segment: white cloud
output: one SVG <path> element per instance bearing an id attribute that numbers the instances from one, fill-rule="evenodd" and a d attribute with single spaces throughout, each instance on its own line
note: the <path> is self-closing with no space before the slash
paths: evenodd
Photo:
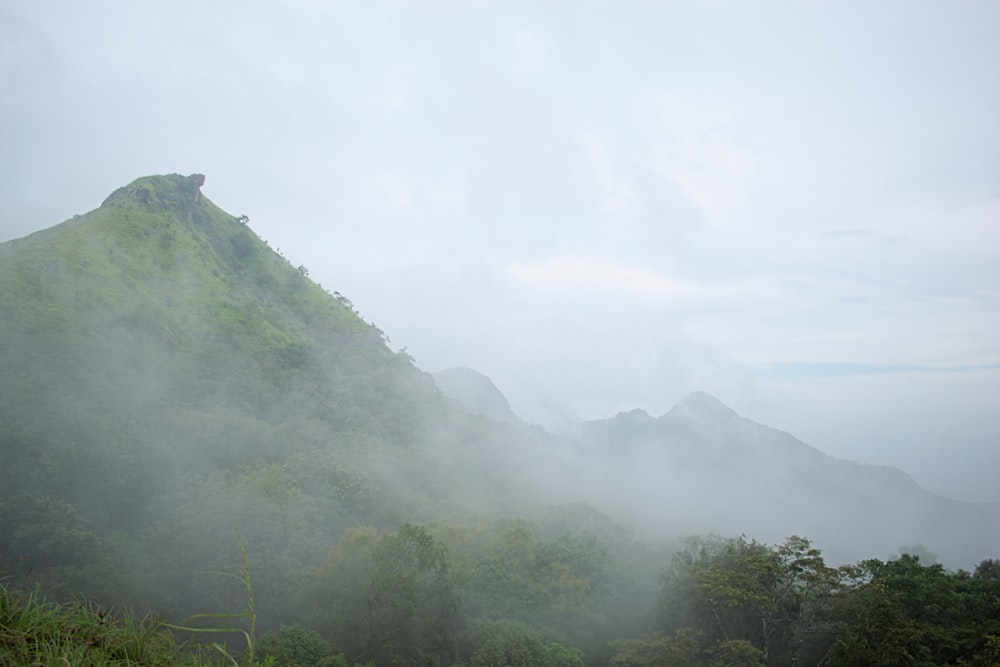
<path id="1" fill-rule="evenodd" d="M 621 290 L 638 294 L 681 295 L 688 293 L 689 288 L 679 281 L 669 279 L 656 273 L 640 268 L 621 265 L 607 259 L 590 257 L 563 257 L 536 264 L 513 264 L 509 270 L 510 274 L 519 281 L 534 285 L 609 291 Z"/>

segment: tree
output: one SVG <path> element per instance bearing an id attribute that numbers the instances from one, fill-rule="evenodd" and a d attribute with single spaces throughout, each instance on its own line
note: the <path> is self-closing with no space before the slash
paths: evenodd
<path id="1" fill-rule="evenodd" d="M 666 631 L 690 626 L 703 634 L 710 645 L 738 638 L 752 637 L 755 645 L 765 647 L 773 626 L 769 622 L 776 610 L 772 594 L 778 580 L 778 565 L 776 557 L 767 546 L 741 537 L 731 540 L 707 536 L 694 541 L 689 548 L 678 554 L 664 575 L 664 594 L 661 608 Z"/>
<path id="2" fill-rule="evenodd" d="M 841 586 L 842 573 L 826 566 L 819 551 L 804 538 L 793 536 L 775 548 L 741 537 L 734 539 L 700 537 L 677 556 L 664 574 L 664 587 L 661 602 L 661 628 L 669 633 L 688 626 L 701 634 L 705 647 L 720 652 L 725 645 L 731 660 L 737 651 L 748 660 L 761 660 L 770 665 L 795 664 L 806 658 L 820 660 L 833 636 L 832 604 Z"/>
<path id="3" fill-rule="evenodd" d="M 335 654 L 332 648 L 316 632 L 307 630 L 297 626 L 282 626 L 277 632 L 264 635 L 258 643 L 257 654 L 265 657 L 265 664 L 269 658 L 275 665 L 286 665 L 290 667 L 349 667 L 342 655 Z"/>
<path id="4" fill-rule="evenodd" d="M 41 494 L 23 493 L 0 500 L 0 579 L 11 579 L 19 585 L 29 588 L 40 585 L 49 593 L 61 597 L 71 595 L 86 588 L 92 596 L 107 604 L 118 601 L 124 592 L 118 580 L 121 565 L 107 540 L 94 532 L 91 523 L 71 504 Z"/>
<path id="5" fill-rule="evenodd" d="M 707 652 L 711 657 L 708 667 L 762 667 L 767 664 L 764 653 L 759 649 L 746 640 L 731 640 L 720 643 Z"/>
<path id="6" fill-rule="evenodd" d="M 459 656 L 468 667 L 491 667 L 497 665 L 521 665 L 535 667 L 581 667 L 585 664 L 583 653 L 577 649 L 543 639 L 537 630 L 523 623 L 509 620 L 499 621 L 478 620 L 473 623 L 460 639 Z"/>
<path id="7" fill-rule="evenodd" d="M 949 572 L 938 564 L 923 565 L 917 555 L 904 554 L 898 559 L 883 563 L 877 560 L 867 561 L 859 566 L 867 575 L 850 594 L 850 624 L 838 639 L 831 652 L 831 660 L 834 664 L 855 665 L 879 664 L 890 665 L 993 665 L 997 638 L 1000 634 L 1000 579 L 989 576 L 992 561 L 984 561 L 973 575 L 963 571 Z"/>
<path id="8" fill-rule="evenodd" d="M 310 581 L 305 599 L 315 605 L 314 615 L 320 618 L 322 629 L 352 661 L 371 662 L 377 665 L 402 664 L 423 664 L 452 660 L 457 621 L 458 599 L 444 549 L 426 527 L 404 523 L 395 533 L 379 533 L 370 528 L 354 529 L 344 538 L 316 577 Z"/>
<path id="9" fill-rule="evenodd" d="M 924 544 L 917 544 L 910 546 L 905 545 L 898 548 L 898 552 L 900 556 L 904 555 L 911 555 L 917 557 L 922 564 L 927 565 L 932 565 L 939 562 L 937 555 L 930 552 Z"/>
<path id="10" fill-rule="evenodd" d="M 370 584 L 367 614 L 368 622 L 367 656 L 380 662 L 387 659 L 399 659 L 408 664 L 424 664 L 430 655 L 442 657 L 451 655 L 455 619 L 458 603 L 448 568 L 445 552 L 426 528 L 405 523 L 395 534 L 383 536 L 372 551 Z"/>
<path id="11" fill-rule="evenodd" d="M 703 639 L 700 633 L 690 628 L 679 628 L 670 635 L 660 632 L 631 639 L 618 640 L 612 643 L 615 653 L 611 660 L 612 667 L 650 667 L 656 665 L 683 665 L 687 667 L 699 667 L 705 664 L 705 654 L 702 648 Z"/>

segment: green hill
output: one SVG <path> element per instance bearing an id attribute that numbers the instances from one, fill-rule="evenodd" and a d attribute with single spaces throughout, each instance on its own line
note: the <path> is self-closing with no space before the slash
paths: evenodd
<path id="1" fill-rule="evenodd" d="M 389 351 L 378 330 L 362 321 L 345 301 L 330 296 L 269 248 L 245 225 L 212 204 L 199 190 L 203 176 L 144 177 L 112 194 L 98 209 L 56 227 L 0 246 L 0 321 L 3 417 L 6 459 L 3 483 L 6 489 L 45 489 L 59 479 L 62 498 L 86 502 L 95 518 L 133 510 L 159 483 L 157 478 L 204 467 L 231 467 L 259 456 L 276 457 L 307 445 L 329 448 L 331 438 L 389 420 L 416 418 L 414 400 L 434 400 L 429 384 L 404 356 Z M 306 420 L 324 425 L 307 443 L 281 427 Z M 395 445 L 401 444 L 401 431 L 378 434 Z M 91 461 L 100 458 L 111 468 L 92 469 Z M 111 502 L 94 501 L 96 486 Z M 132 499 L 127 507 L 117 507 L 123 494 Z"/>
<path id="2" fill-rule="evenodd" d="M 233 540 L 217 541 L 203 552 L 178 540 L 231 532 L 230 512 L 250 527 L 267 526 L 276 530 L 274 549 L 260 549 L 275 558 L 318 559 L 349 527 L 366 524 L 393 528 L 402 522 L 527 503 L 524 489 L 511 488 L 518 474 L 499 460 L 514 447 L 533 445 L 511 429 L 489 427 L 442 397 L 430 376 L 416 368 L 406 354 L 391 351 L 379 329 L 361 320 L 345 297 L 327 293 L 265 244 L 246 223 L 214 206 L 200 191 L 202 175 L 144 177 L 110 195 L 100 208 L 44 231 L 0 245 L 0 437 L 5 465 L 0 470 L 0 529 L 16 537 L 0 549 L 0 571 L 33 578 L 42 572 L 60 586 L 131 599 L 144 596 L 151 576 L 132 563 L 157 561 L 176 546 L 175 571 L 154 577 L 165 591 L 173 577 L 232 559 Z M 297 524 L 308 540 L 279 547 L 277 535 Z M 127 575 L 113 581 L 85 570 L 120 566 Z M 168 608 L 184 597 L 173 592 L 155 602 Z M 39 542 L 37 535 L 55 530 L 59 537 Z"/>

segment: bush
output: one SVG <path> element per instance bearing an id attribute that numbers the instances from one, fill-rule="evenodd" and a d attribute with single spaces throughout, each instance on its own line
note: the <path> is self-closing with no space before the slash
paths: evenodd
<path id="1" fill-rule="evenodd" d="M 258 643 L 256 652 L 266 660 L 272 659 L 274 667 L 349 667 L 342 654 L 335 654 L 333 648 L 315 632 L 296 626 L 282 626 L 278 632 L 265 634 Z"/>

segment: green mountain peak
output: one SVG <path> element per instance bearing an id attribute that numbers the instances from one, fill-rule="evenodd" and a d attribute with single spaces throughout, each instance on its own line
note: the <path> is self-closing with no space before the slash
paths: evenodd
<path id="1" fill-rule="evenodd" d="M 205 175 L 196 173 L 186 177 L 177 174 L 155 175 L 142 177 L 115 191 L 102 203 L 102 207 L 124 201 L 134 201 L 152 210 L 162 210 L 169 209 L 182 210 L 193 204 L 201 203 L 201 195 L 200 188 L 205 184 Z"/>
<path id="2" fill-rule="evenodd" d="M 0 482 L 10 492 L 51 484 L 51 459 L 71 482 L 64 488 L 66 500 L 94 505 L 90 485 L 115 485 L 136 474 L 104 475 L 128 462 L 106 451 L 115 444 L 143 462 L 143 475 L 151 475 L 150 456 L 177 473 L 274 455 L 277 450 L 331 443 L 335 431 L 356 428 L 358 421 L 380 423 L 386 413 L 400 410 L 399 401 L 411 400 L 411 386 L 429 383 L 405 355 L 392 353 L 379 330 L 361 319 L 345 299 L 329 294 L 264 243 L 243 220 L 216 207 L 200 190 L 204 176 L 145 176 L 112 193 L 99 208 L 28 237 L 0 244 L 0 377 L 0 401 L 7 468 Z M 114 463 L 98 471 L 93 462 L 108 457 Z M 70 449 L 57 453 L 53 442 Z"/>

